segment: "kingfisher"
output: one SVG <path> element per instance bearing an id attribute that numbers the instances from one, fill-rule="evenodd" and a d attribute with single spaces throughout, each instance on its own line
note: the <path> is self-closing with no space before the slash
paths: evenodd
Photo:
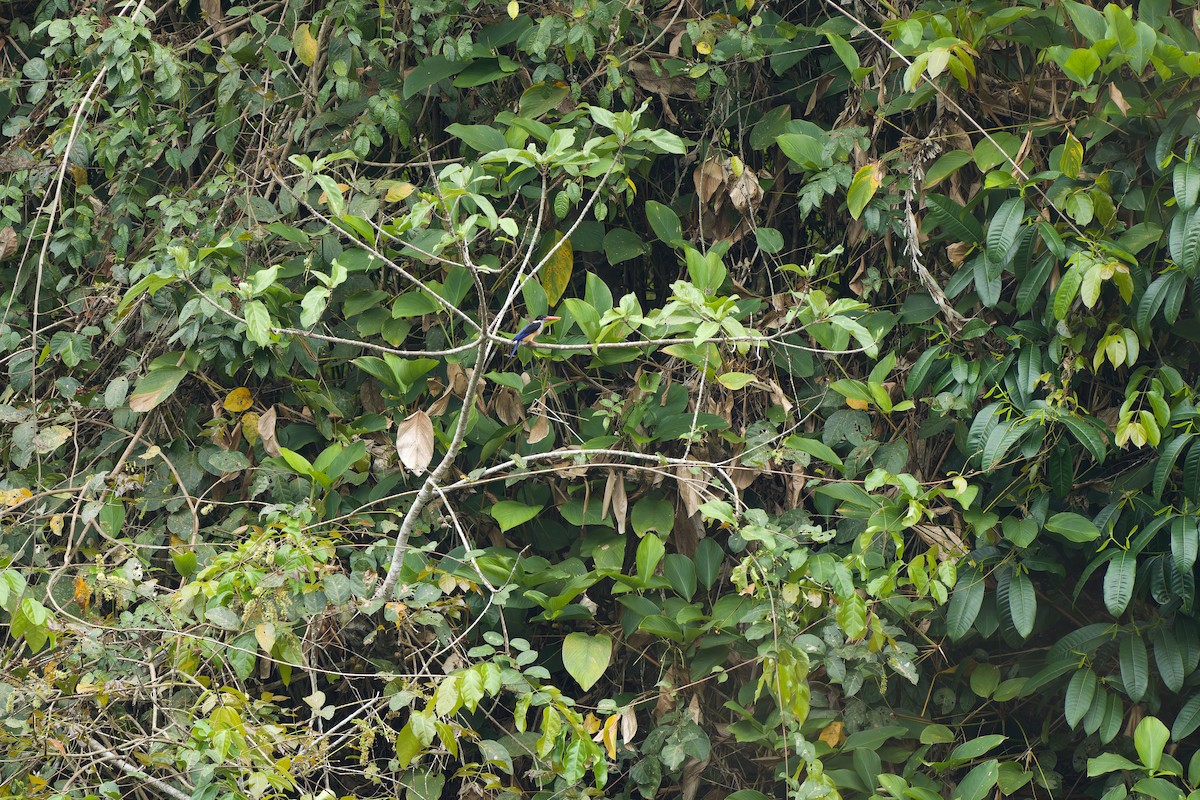
<path id="1" fill-rule="evenodd" d="M 544 330 L 547 325 L 561 319 L 560 317 L 551 315 L 543 315 L 537 317 L 531 322 L 519 330 L 514 337 L 514 342 L 510 357 L 516 357 L 519 347 L 523 344 L 532 344 L 540 333 Z"/>

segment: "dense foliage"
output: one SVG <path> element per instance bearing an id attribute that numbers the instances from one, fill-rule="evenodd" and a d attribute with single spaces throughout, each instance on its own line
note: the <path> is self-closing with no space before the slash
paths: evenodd
<path id="1" fill-rule="evenodd" d="M 1192 5 L 1152 0 L 1133 5 L 1021 2 L 820 3 L 455 0 L 136 4 L 14 0 L 0 75 L 0 564 L 0 797 L 337 798 L 764 798 L 1200 797 L 1200 609 L 1195 605 L 1200 493 L 1200 155 L 1200 45 Z M 561 317 L 512 356 L 512 331 L 541 314 Z"/>

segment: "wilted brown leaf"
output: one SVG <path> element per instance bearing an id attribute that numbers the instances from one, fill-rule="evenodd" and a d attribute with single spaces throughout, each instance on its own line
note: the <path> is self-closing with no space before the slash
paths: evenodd
<path id="1" fill-rule="evenodd" d="M 5 260 L 11 257 L 17 252 L 19 245 L 17 235 L 13 227 L 8 226 L 0 230 L 0 260 Z"/>
<path id="2" fill-rule="evenodd" d="M 713 195 L 722 187 L 726 180 L 727 172 L 719 157 L 710 157 L 695 169 L 693 175 L 693 181 L 702 204 L 708 204 Z"/>
<path id="3" fill-rule="evenodd" d="M 550 429 L 548 420 L 544 414 L 539 414 L 528 427 L 527 443 L 531 445 L 539 443 L 546 438 L 549 434 Z"/>
<path id="4" fill-rule="evenodd" d="M 402 464 L 408 469 L 418 475 L 424 472 L 432 460 L 434 449 L 434 432 L 430 417 L 421 409 L 411 415 L 398 426 L 396 443 L 397 451 Z"/>
<path id="5" fill-rule="evenodd" d="M 1115 83 L 1109 83 L 1109 96 L 1112 101 L 1118 108 L 1122 114 L 1127 116 L 1130 108 L 1130 104 L 1125 99 L 1122 93 Z"/>
<path id="6" fill-rule="evenodd" d="M 946 249 L 947 256 L 953 265 L 958 266 L 962 265 L 968 252 L 972 246 L 964 242 L 955 242 L 948 245 Z"/>
<path id="7" fill-rule="evenodd" d="M 516 424 L 524 419 L 524 408 L 516 391 L 508 387 L 503 387 L 496 394 L 493 401 L 493 406 L 496 416 L 506 425 L 512 425 Z"/>
<path id="8" fill-rule="evenodd" d="M 265 450 L 270 456 L 277 457 L 282 454 L 276 436 L 276 411 L 274 405 L 259 416 L 257 423 L 257 432 Z"/>

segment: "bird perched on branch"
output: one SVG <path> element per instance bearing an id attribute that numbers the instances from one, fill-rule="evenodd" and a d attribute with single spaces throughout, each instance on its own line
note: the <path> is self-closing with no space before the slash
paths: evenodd
<path id="1" fill-rule="evenodd" d="M 551 323 L 562 319 L 558 316 L 546 315 L 542 315 L 537 317 L 531 322 L 519 330 L 514 337 L 514 342 L 510 357 L 516 357 L 519 347 L 523 344 L 532 344 L 540 333 Z"/>

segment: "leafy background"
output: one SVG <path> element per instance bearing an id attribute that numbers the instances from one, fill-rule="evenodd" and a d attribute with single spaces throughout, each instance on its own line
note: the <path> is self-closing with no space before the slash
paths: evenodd
<path id="1" fill-rule="evenodd" d="M 1200 162 L 1195 158 L 1200 45 L 1190 4 L 978 3 L 526 2 L 108 3 L 8 2 L 0 106 L 0 356 L 7 381 L 0 398 L 1 794 L 11 797 L 562 797 L 798 798 L 1189 797 L 1200 783 L 1200 640 L 1195 597 L 1200 471 L 1197 388 Z M 546 312 L 562 317 L 537 344 L 509 358 L 510 331 Z"/>

